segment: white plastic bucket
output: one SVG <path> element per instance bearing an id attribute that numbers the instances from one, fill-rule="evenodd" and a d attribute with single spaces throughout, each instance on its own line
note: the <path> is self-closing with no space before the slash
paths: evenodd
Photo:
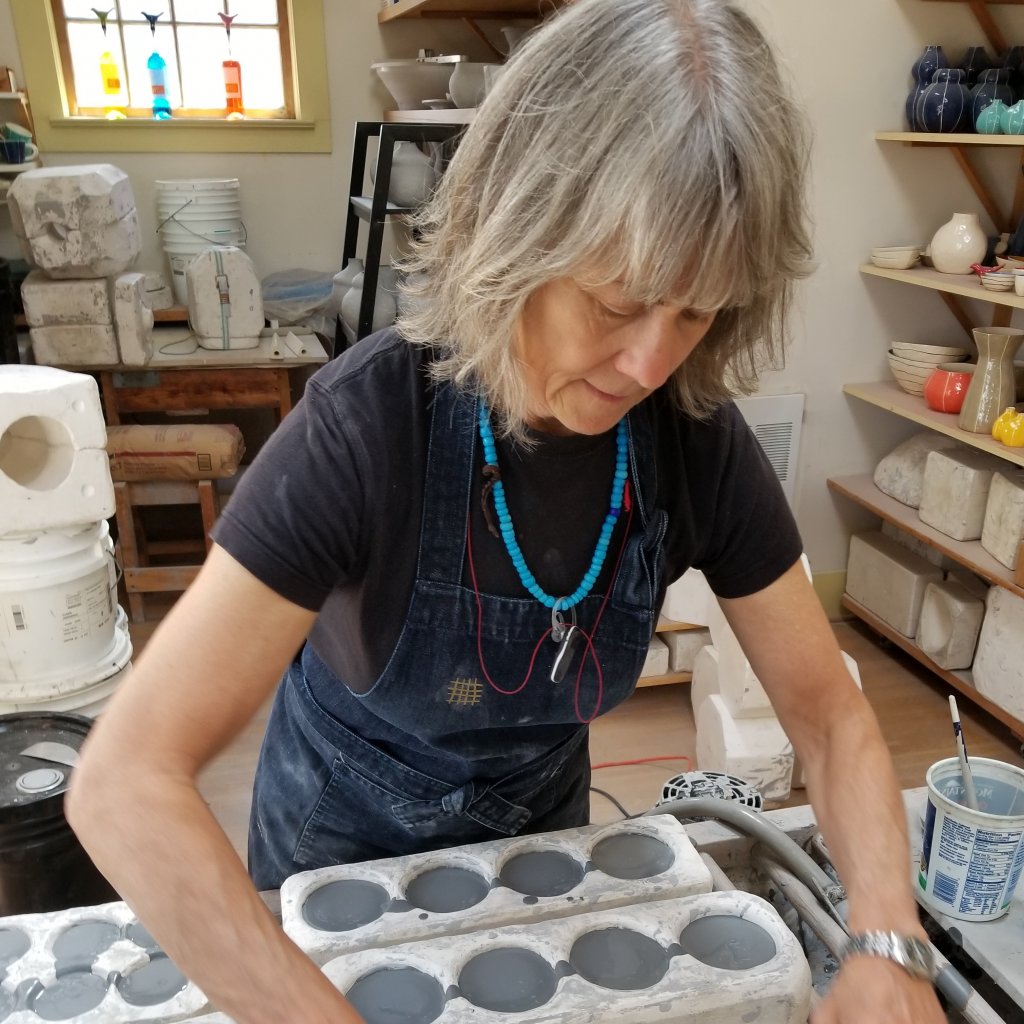
<path id="1" fill-rule="evenodd" d="M 103 521 L 80 528 L 0 536 L 0 628 L 3 638 L 4 659 L 0 663 L 0 702 L 14 703 L 50 700 L 94 685 L 127 662 L 118 653 L 125 643 L 117 628 L 116 569 L 107 522 Z"/>
<path id="2" fill-rule="evenodd" d="M 997 760 L 972 756 L 971 763 L 979 807 L 976 811 L 966 806 L 959 759 L 951 758 L 934 763 L 927 773 L 928 798 L 923 825 L 923 843 L 917 879 L 925 902 L 941 914 L 964 921 L 984 921 L 999 918 L 1007 912 L 1024 864 L 1024 770 Z"/>

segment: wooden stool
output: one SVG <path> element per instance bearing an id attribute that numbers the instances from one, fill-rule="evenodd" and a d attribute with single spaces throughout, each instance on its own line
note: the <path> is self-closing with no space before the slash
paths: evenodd
<path id="1" fill-rule="evenodd" d="M 148 542 L 136 522 L 136 510 L 142 507 L 166 505 L 199 504 L 201 513 L 205 551 L 209 551 L 211 544 L 209 534 L 218 513 L 214 483 L 210 480 L 154 480 L 146 481 L 115 482 L 116 519 L 118 530 L 118 546 L 131 622 L 145 622 L 144 593 L 184 591 L 198 574 L 201 564 L 150 565 L 151 555 L 179 553 L 184 549 L 180 542 Z"/>

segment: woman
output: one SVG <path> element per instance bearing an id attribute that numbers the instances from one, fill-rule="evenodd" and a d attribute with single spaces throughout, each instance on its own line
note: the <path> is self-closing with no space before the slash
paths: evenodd
<path id="1" fill-rule="evenodd" d="M 805 766 L 815 807 L 850 891 L 853 927 L 921 935 L 906 877 L 908 857 L 899 796 L 877 726 L 844 667 L 830 630 L 799 565 L 800 539 L 770 468 L 727 396 L 753 386 L 760 360 L 778 354 L 791 285 L 807 271 L 801 124 L 764 39 L 744 14 L 715 0 L 581 0 L 531 36 L 487 99 L 420 223 L 420 240 L 412 257 L 412 313 L 394 330 L 366 340 L 322 371 L 248 473 L 215 531 L 216 544 L 198 580 L 169 616 L 90 742 L 70 803 L 72 821 L 95 858 L 177 961 L 221 1008 L 242 1022 L 353 1020 L 353 1012 L 277 929 L 195 790 L 196 773 L 249 720 L 283 672 L 260 759 L 253 801 L 249 869 L 257 888 L 276 887 L 295 870 L 585 824 L 588 813 L 587 723 L 628 696 L 636 682 L 667 584 L 692 564 L 705 571 Z M 879 956 L 854 956 L 842 972 L 820 1020 L 938 1021 L 930 988 Z M 881 820 L 884 832 L 872 854 L 857 849 L 857 838 Z M 126 748 L 136 769 L 128 780 L 116 770 Z"/>

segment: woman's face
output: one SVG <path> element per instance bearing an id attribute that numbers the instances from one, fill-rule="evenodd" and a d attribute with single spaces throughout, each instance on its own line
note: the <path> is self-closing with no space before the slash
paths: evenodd
<path id="1" fill-rule="evenodd" d="M 714 314 L 698 315 L 678 305 L 662 304 L 647 307 L 628 300 L 617 283 L 598 286 L 582 285 L 570 278 L 560 278 L 542 286 L 528 299 L 517 328 L 516 353 L 523 366 L 529 401 L 528 426 L 547 433 L 596 435 L 612 428 L 633 407 L 666 382 L 699 343 L 713 323 Z"/>

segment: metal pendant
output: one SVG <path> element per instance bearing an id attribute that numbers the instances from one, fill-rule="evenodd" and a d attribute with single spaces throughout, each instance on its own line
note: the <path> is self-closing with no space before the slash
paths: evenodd
<path id="1" fill-rule="evenodd" d="M 574 624 L 570 624 L 566 630 L 553 664 L 550 677 L 552 682 L 559 683 L 564 679 L 574 659 L 576 650 L 584 638 L 582 631 Z"/>

